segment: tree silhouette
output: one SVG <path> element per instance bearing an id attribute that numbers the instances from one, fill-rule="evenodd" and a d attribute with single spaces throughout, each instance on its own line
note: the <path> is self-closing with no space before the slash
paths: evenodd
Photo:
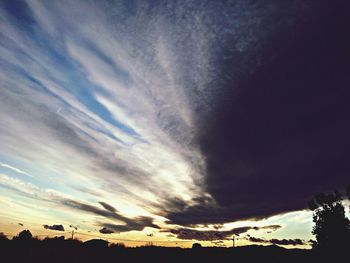
<path id="1" fill-rule="evenodd" d="M 27 241 L 31 239 L 32 239 L 32 235 L 30 231 L 28 230 L 25 230 L 21 231 L 19 234 L 12 239 L 22 241 Z"/>
<path id="2" fill-rule="evenodd" d="M 3 232 L 0 232 L 0 242 L 6 240 L 7 241 L 8 240 L 6 236 Z"/>
<path id="3" fill-rule="evenodd" d="M 325 251 L 343 250 L 349 244 L 350 240 L 350 221 L 345 215 L 345 209 L 342 203 L 342 196 L 337 190 L 333 193 L 327 194 L 322 193 L 315 196 L 315 199 L 310 201 L 308 204 L 310 209 L 313 210 L 313 221 L 315 224 L 312 231 L 316 238 L 316 242 L 314 242 L 313 247 L 320 250 Z"/>

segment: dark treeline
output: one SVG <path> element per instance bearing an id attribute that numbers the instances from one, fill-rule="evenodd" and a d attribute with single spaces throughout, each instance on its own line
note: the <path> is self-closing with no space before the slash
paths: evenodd
<path id="1" fill-rule="evenodd" d="M 66 239 L 63 237 L 48 238 L 41 240 L 31 237 L 29 230 L 25 230 L 11 240 L 2 235 L 0 238 L 0 244 L 1 262 L 76 262 L 181 262 L 277 262 L 329 262 L 330 258 L 341 258 L 340 252 L 324 254 L 315 249 L 311 250 L 301 249 L 286 249 L 275 245 L 269 246 L 260 246 L 256 245 L 232 248 L 206 247 L 196 247 L 187 249 L 176 247 L 168 248 L 166 247 L 148 246 L 132 248 L 123 246 L 122 244 L 109 244 L 106 240 L 95 239 L 84 242 L 74 239 Z"/>
<path id="2" fill-rule="evenodd" d="M 251 246 L 232 248 L 204 247 L 198 247 L 187 249 L 176 247 L 169 248 L 165 247 L 148 246 L 132 248 L 123 246 L 119 244 L 109 244 L 105 241 L 95 239 L 84 242 L 73 239 L 64 239 L 64 237 L 48 238 L 41 240 L 33 238 L 15 238 L 10 240 L 2 236 L 0 243 L 0 247 L 2 262 L 103 262 L 188 262 L 273 262 L 311 262 L 315 255 L 309 250 L 293 249 L 289 250 L 276 246 Z"/>

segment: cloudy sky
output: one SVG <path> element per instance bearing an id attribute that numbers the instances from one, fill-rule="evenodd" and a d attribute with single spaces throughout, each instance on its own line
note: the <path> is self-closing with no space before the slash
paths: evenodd
<path id="1" fill-rule="evenodd" d="M 306 247 L 311 236 L 312 214 L 306 210 L 306 203 L 315 193 L 344 188 L 349 182 L 350 49 L 348 5 L 345 1 L 263 1 L 243 0 L 221 1 L 13 1 L 0 1 L 0 231 L 12 235 L 27 227 L 38 235 L 66 234 L 74 228 L 83 240 L 89 235 L 118 240 L 150 241 L 161 244 L 189 246 L 195 239 L 207 245 L 231 245 L 231 236 L 236 235 L 238 245 L 252 243 L 285 245 Z"/>

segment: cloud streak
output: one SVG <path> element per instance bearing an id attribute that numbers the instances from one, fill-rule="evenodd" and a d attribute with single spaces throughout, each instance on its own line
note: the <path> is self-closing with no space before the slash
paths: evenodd
<path id="1" fill-rule="evenodd" d="M 309 244 L 309 243 L 301 239 L 274 239 L 276 238 L 270 239 L 258 238 L 250 236 L 246 239 L 249 241 L 255 243 L 269 244 L 278 245 L 290 246 L 305 245 Z"/>
<path id="2" fill-rule="evenodd" d="M 31 177 L 32 177 L 34 176 L 18 168 L 11 166 L 11 165 L 0 162 L 0 166 L 11 170 L 19 174 Z"/>
<path id="3" fill-rule="evenodd" d="M 229 230 L 199 230 L 187 228 L 183 228 L 175 229 L 163 230 L 169 232 L 176 235 L 177 238 L 185 240 L 211 241 L 224 240 L 232 240 L 232 236 L 238 236 L 252 230 L 256 231 L 269 229 L 267 230 L 275 231 L 282 227 L 279 225 L 270 225 L 266 226 L 260 227 L 249 226 L 245 226 L 241 227 L 233 228 Z"/>
<path id="4" fill-rule="evenodd" d="M 64 225 L 44 225 L 42 226 L 46 229 L 58 231 L 65 231 L 64 227 L 62 226 Z"/>
<path id="5" fill-rule="evenodd" d="M 121 222 L 122 224 L 118 225 L 114 224 L 106 223 L 99 224 L 104 227 L 100 230 L 104 229 L 103 232 L 107 232 L 107 230 L 112 231 L 118 233 L 123 232 L 134 231 L 132 230 L 138 231 L 142 231 L 146 227 L 150 227 L 154 228 L 159 229 L 160 227 L 153 223 L 153 219 L 149 217 L 143 216 L 138 217 L 134 218 L 130 218 L 126 217 L 119 213 L 117 209 L 110 205 L 104 202 L 99 202 L 103 209 L 95 206 L 82 203 L 72 200 L 61 200 L 62 204 L 68 207 L 82 211 L 92 213 L 103 217 Z"/>

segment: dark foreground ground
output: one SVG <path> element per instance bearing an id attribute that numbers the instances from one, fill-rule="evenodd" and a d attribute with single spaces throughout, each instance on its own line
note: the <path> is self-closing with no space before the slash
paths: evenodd
<path id="1" fill-rule="evenodd" d="M 52 263 L 57 262 L 126 262 L 130 263 L 143 262 L 212 262 L 216 263 L 229 262 L 282 262 L 330 262 L 334 261 L 341 262 L 348 262 L 349 255 L 345 258 L 339 255 L 331 253 L 327 256 L 319 254 L 312 250 L 286 249 L 276 246 L 250 246 L 234 248 L 203 248 L 189 249 L 175 248 L 155 247 L 151 246 L 147 247 L 129 248 L 113 245 L 108 245 L 105 241 L 97 240 L 83 243 L 75 240 L 69 240 L 51 239 L 43 241 L 35 240 L 18 241 L 2 240 L 0 243 L 0 262 L 48 262 Z"/>

